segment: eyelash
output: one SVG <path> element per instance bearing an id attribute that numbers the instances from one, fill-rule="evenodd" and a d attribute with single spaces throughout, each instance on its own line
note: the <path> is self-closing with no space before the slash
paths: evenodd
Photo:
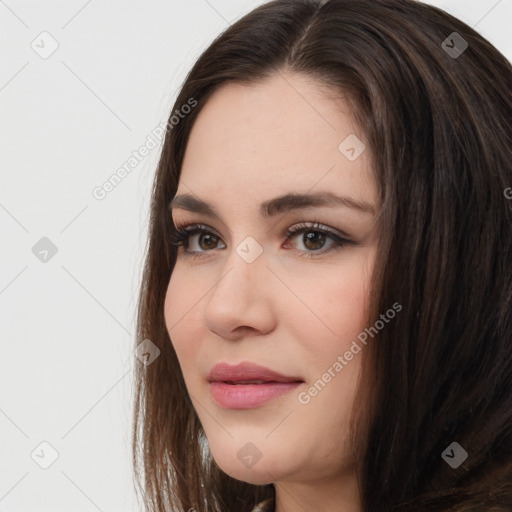
<path id="1" fill-rule="evenodd" d="M 334 246 L 326 250 L 310 251 L 306 251 L 298 250 L 301 256 L 311 258 L 321 256 L 333 250 L 338 250 L 347 245 L 357 245 L 354 241 L 342 237 L 338 235 L 332 230 L 316 221 L 310 222 L 302 221 L 287 230 L 285 234 L 287 241 L 299 234 L 307 232 L 315 232 L 325 234 L 329 238 L 334 241 Z M 198 233 L 203 234 L 210 234 L 220 239 L 209 226 L 202 224 L 192 224 L 184 226 L 178 225 L 169 237 L 170 244 L 177 246 L 185 246 L 185 255 L 195 257 L 201 257 L 207 253 L 213 251 L 191 251 L 188 249 L 190 237 Z"/>

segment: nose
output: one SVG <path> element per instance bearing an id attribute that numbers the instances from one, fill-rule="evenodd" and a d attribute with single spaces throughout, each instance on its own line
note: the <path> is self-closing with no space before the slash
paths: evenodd
<path id="1" fill-rule="evenodd" d="M 265 333 L 271 331 L 274 327 L 276 306 L 274 302 L 275 278 L 267 265 L 267 261 L 262 252 L 252 263 L 250 258 L 246 259 L 244 253 L 233 250 L 219 272 L 212 290 L 205 300 L 204 322 L 207 329 L 225 339 L 236 340 L 246 335 L 247 331 L 255 331 L 259 333 Z"/>

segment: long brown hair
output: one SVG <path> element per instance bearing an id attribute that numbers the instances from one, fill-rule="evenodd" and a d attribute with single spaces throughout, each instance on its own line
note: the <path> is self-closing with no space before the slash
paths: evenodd
<path id="1" fill-rule="evenodd" d="M 204 433 L 186 389 L 180 367 L 165 325 L 163 306 L 167 287 L 176 259 L 176 247 L 167 242 L 174 228 L 167 208 L 178 186 L 183 155 L 195 119 L 213 92 L 226 82 L 255 83 L 285 70 L 314 77 L 334 96 L 349 98 L 371 154 L 382 207 L 381 230 L 368 318 L 369 322 L 397 301 L 404 308 L 366 348 L 361 384 L 354 404 L 353 443 L 365 512 L 484 511 L 512 511 L 512 202 L 504 192 L 512 186 L 512 67 L 505 57 L 472 28 L 441 10 L 412 0 L 278 0 L 262 5 L 226 29 L 201 55 L 184 81 L 172 111 L 195 102 L 190 112 L 168 126 L 153 187 L 147 252 L 139 300 L 136 344 L 149 338 L 162 352 L 152 364 L 136 366 L 133 442 L 133 465 L 147 511 L 247 512 L 261 499 L 275 497 L 273 484 L 256 486 L 230 478 L 218 468 L 208 449 Z M 442 455 L 456 441 L 469 455 L 456 469 Z"/>

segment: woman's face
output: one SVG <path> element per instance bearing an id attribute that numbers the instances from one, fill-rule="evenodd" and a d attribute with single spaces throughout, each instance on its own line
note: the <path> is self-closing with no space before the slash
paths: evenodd
<path id="1" fill-rule="evenodd" d="M 344 102 L 327 98 L 314 80 L 295 74 L 286 74 L 255 85 L 226 84 L 210 98 L 196 120 L 186 150 L 176 197 L 186 194 L 209 205 L 219 216 L 180 202 L 172 208 L 172 218 L 178 228 L 199 223 L 206 232 L 193 233 L 180 249 L 165 298 L 165 320 L 192 402 L 206 434 L 214 458 L 222 470 L 234 478 L 256 484 L 283 481 L 310 481 L 342 475 L 351 461 L 345 441 L 365 345 L 345 356 L 366 326 L 364 320 L 377 240 L 376 213 L 379 209 L 377 190 L 369 162 L 371 158 L 360 142 L 365 139 Z M 211 369 L 220 362 L 235 365 L 244 362 L 260 365 L 300 383 L 274 384 L 234 384 L 208 381 Z M 264 211 L 260 205 L 289 194 L 333 194 L 351 199 L 305 207 L 303 201 L 281 201 Z M 256 380 L 262 374 L 244 371 L 234 379 Z M 352 242 L 342 247 L 323 229 Z M 305 222 L 306 230 L 287 237 L 288 228 L 304 227 Z M 229 376 L 218 376 L 219 380 L 229 381 Z"/>

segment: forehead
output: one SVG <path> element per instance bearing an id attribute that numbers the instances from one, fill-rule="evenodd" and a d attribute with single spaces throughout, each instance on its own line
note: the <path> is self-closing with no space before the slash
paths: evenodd
<path id="1" fill-rule="evenodd" d="M 311 78 L 300 75 L 284 73 L 254 84 L 227 83 L 214 93 L 200 112 L 191 131 L 183 161 L 178 192 L 191 193 L 202 197 L 216 195 L 220 202 L 228 197 L 241 203 L 248 200 L 263 201 L 271 195 L 290 192 L 329 191 L 349 194 L 361 200 L 376 203 L 377 191 L 367 149 L 353 162 L 339 149 L 341 144 L 355 136 L 363 142 L 365 136 L 357 125 L 348 104 L 333 92 L 326 93 L 326 86 Z"/>

